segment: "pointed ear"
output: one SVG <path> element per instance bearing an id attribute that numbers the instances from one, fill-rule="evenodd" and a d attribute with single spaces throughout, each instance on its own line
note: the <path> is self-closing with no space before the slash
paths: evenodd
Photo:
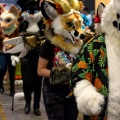
<path id="1" fill-rule="evenodd" d="M 9 13 L 13 13 L 18 19 L 19 16 L 19 10 L 17 9 L 18 8 L 13 5 L 11 5 L 9 9 Z"/>
<path id="2" fill-rule="evenodd" d="M 105 7 L 106 6 L 102 3 L 101 2 L 98 6 L 97 11 L 97 16 L 101 16 L 101 14 L 102 14 Z"/>
<path id="3" fill-rule="evenodd" d="M 41 10 L 42 14 L 46 20 L 52 20 L 59 15 L 58 14 L 58 13 L 56 9 L 56 5 L 53 3 L 49 1 L 45 1 L 41 3 Z"/>
<path id="4" fill-rule="evenodd" d="M 6 11 L 3 5 L 1 3 L 0 5 L 0 11 L 1 13 Z"/>

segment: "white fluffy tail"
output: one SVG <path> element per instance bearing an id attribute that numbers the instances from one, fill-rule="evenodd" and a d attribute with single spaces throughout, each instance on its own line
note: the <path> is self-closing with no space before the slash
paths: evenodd
<path id="1" fill-rule="evenodd" d="M 14 98 L 15 101 L 19 101 L 24 100 L 24 93 L 22 92 L 18 92 L 20 93 L 15 93 Z"/>

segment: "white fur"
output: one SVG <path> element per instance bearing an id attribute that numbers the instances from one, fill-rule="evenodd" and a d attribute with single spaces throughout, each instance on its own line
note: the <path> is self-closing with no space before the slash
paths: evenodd
<path id="1" fill-rule="evenodd" d="M 72 39 L 69 33 L 69 31 L 64 28 L 62 21 L 63 17 L 62 19 L 63 16 L 59 16 L 55 18 L 52 24 L 52 26 L 54 29 L 55 34 L 58 34 L 65 37 L 65 38 L 69 38 L 70 40 Z M 59 23 L 59 24 L 58 25 L 58 23 Z M 73 41 L 71 41 L 71 42 L 72 42 Z"/>
<path id="2" fill-rule="evenodd" d="M 59 16 L 55 18 L 52 24 L 52 26 L 54 29 L 55 34 L 57 34 L 61 35 L 65 37 L 69 37 L 66 35 L 68 35 L 68 31 L 65 29 L 64 28 L 62 24 L 61 18 L 63 17 L 61 16 Z M 59 23 L 59 24 L 58 25 L 58 23 Z"/>
<path id="3" fill-rule="evenodd" d="M 5 17 L 12 18 L 12 20 L 16 22 L 16 17 L 13 13 L 9 13 L 7 10 L 5 13 L 4 11 L 1 15 L 1 18 L 4 20 L 7 18 Z"/>
<path id="4" fill-rule="evenodd" d="M 74 35 L 75 30 L 68 31 L 68 30 L 64 28 L 64 25 L 63 25 L 64 23 L 62 23 L 63 16 L 62 15 L 61 16 L 59 16 L 54 19 L 53 23 L 52 23 L 52 28 L 54 28 L 54 32 L 55 32 L 55 34 L 57 34 L 63 36 L 64 38 L 69 38 L 70 41 L 72 44 L 75 44 L 73 40 L 73 37 L 74 39 L 80 40 L 80 32 L 79 35 L 77 36 Z M 74 52 L 74 50 L 76 51 L 76 49 L 74 49 L 72 53 L 76 53 L 76 52 Z M 77 19 L 74 19 L 73 23 L 74 23 L 74 21 L 77 21 Z M 81 44 L 83 43 L 81 39 Z M 81 22 L 82 23 L 82 21 Z M 71 35 L 73 35 L 71 36 Z M 77 53 L 79 53 L 77 52 Z M 59 23 L 59 24 L 58 24 Z M 82 46 L 82 45 L 81 46 Z"/>
<path id="5" fill-rule="evenodd" d="M 106 34 L 105 33 L 105 37 L 107 52 L 108 65 L 109 89 L 108 101 L 107 110 L 107 120 L 120 120 L 120 63 L 120 30 L 119 30 L 113 26 L 113 21 L 115 20 L 119 23 L 120 23 L 120 19 L 116 19 L 118 18 L 116 16 L 118 12 L 120 15 L 120 0 L 111 0 L 111 1 L 105 9 L 102 15 L 102 21 L 101 25 L 102 29 Z M 75 88 L 74 89 L 74 94 L 76 98 L 77 104 L 79 111 L 87 115 L 98 114 L 101 110 L 101 105 L 103 104 L 104 100 L 103 96 L 101 94 L 97 93 L 96 89 L 94 88 L 90 82 L 86 80 L 82 80 L 77 83 Z"/>
<path id="6" fill-rule="evenodd" d="M 19 101 L 24 100 L 24 93 L 22 92 L 18 92 L 20 93 L 15 93 L 14 98 L 15 101 Z"/>
<path id="7" fill-rule="evenodd" d="M 46 14 L 50 16 L 49 17 L 50 19 L 54 19 L 57 15 L 58 17 L 58 13 L 55 8 L 50 5 L 47 3 L 46 2 L 44 6 Z"/>
<path id="8" fill-rule="evenodd" d="M 6 26 L 7 27 L 3 29 L 2 30 L 3 34 L 6 35 L 10 36 L 15 30 L 16 30 L 17 26 L 16 24 L 17 20 L 16 16 L 12 13 L 9 13 L 7 10 L 5 13 L 4 11 L 1 15 L 1 17 L 2 21 L 0 21 L 1 25 L 1 27 L 4 27 L 5 27 L 5 26 L 3 26 L 3 22 L 6 23 L 6 18 L 11 18 L 11 20 L 12 20 L 10 24 L 12 25 L 9 27 L 10 26 Z M 12 27 L 14 27 L 10 30 L 8 30 L 6 29 L 11 27 Z"/>
<path id="9" fill-rule="evenodd" d="M 23 80 L 15 80 L 15 85 L 23 85 Z"/>
<path id="10" fill-rule="evenodd" d="M 120 0 L 111 0 L 110 4 L 114 6 L 113 7 L 119 14 L 120 12 Z"/>
<path id="11" fill-rule="evenodd" d="M 86 115 L 96 115 L 100 113 L 101 111 L 101 107 L 104 103 L 104 96 L 97 92 L 96 88 L 87 80 L 83 80 L 78 82 L 77 83 L 74 89 L 74 94 L 76 98 L 78 110 Z"/>
<path id="12" fill-rule="evenodd" d="M 120 22 L 120 18 L 119 20 L 117 20 L 116 15 L 117 15 L 117 11 L 115 10 L 113 5 L 111 3 L 107 6 L 106 7 L 104 10 L 103 15 L 102 13 L 101 25 L 102 29 L 105 33 L 111 35 L 109 36 L 114 36 L 111 38 L 115 38 L 119 39 L 120 37 L 120 35 L 118 29 L 117 30 L 114 26 L 113 28 L 113 21 L 116 20 L 119 22 Z"/>
<path id="13" fill-rule="evenodd" d="M 96 22 L 94 26 L 95 32 L 97 35 L 101 33 L 102 33 L 101 25 L 102 24 L 98 22 L 97 24 Z M 105 7 L 100 3 L 98 6 L 97 11 L 96 17 L 97 15 L 98 14 L 101 20 L 101 16 L 103 12 Z M 100 20 L 100 22 L 101 22 L 101 21 Z M 104 31 L 103 30 L 103 32 L 104 32 Z"/>
<path id="14" fill-rule="evenodd" d="M 79 54 L 78 53 L 81 49 L 83 45 L 83 41 L 81 40 L 80 39 L 81 44 L 82 45 L 78 47 L 80 48 L 76 47 L 72 48 L 70 51 L 71 54 L 75 55 Z"/>
<path id="15" fill-rule="evenodd" d="M 27 29 L 27 32 L 31 32 L 35 33 L 39 31 L 39 28 L 37 24 L 41 19 L 42 17 L 41 11 L 39 11 L 39 12 L 31 16 L 30 17 L 29 13 L 25 12 L 23 12 L 22 17 L 23 15 L 24 19 L 28 21 L 29 23 L 29 25 Z"/>
<path id="16" fill-rule="evenodd" d="M 73 31 L 70 31 L 66 30 L 62 24 L 61 17 L 62 17 L 64 16 L 59 16 L 55 18 L 52 24 L 52 28 L 54 28 L 55 35 L 56 34 L 63 36 L 65 38 L 69 38 L 71 41 L 70 42 L 72 43 L 72 39 L 73 39 L 70 34 L 69 32 L 71 32 L 72 35 L 73 33 Z M 74 47 L 70 50 L 70 54 L 71 53 L 75 55 L 78 54 L 78 53 L 80 50 L 83 44 L 83 42 L 84 41 L 80 40 L 81 39 L 77 37 L 79 36 L 76 37 L 74 36 L 75 39 L 79 39 L 80 42 L 81 42 L 81 46 L 79 47 Z M 58 23 L 59 23 L 59 24 L 58 25 Z"/>
<path id="17" fill-rule="evenodd" d="M 98 36 L 98 34 L 102 33 L 101 24 L 99 23 L 95 23 L 94 30 L 95 28 L 95 32 Z"/>
<path id="18" fill-rule="evenodd" d="M 14 96 L 14 100 L 16 101 L 20 101 L 25 100 L 24 96 L 25 98 L 24 92 L 17 92 L 19 93 L 15 93 Z M 32 92 L 31 96 L 33 102 L 34 99 L 34 94 Z"/>
<path id="19" fill-rule="evenodd" d="M 72 65 L 72 63 L 67 63 L 65 66 L 69 69 L 71 69 Z"/>
<path id="20" fill-rule="evenodd" d="M 11 55 L 11 59 L 13 67 L 14 66 L 16 66 L 20 61 L 19 57 L 14 55 Z"/>
<path id="21" fill-rule="evenodd" d="M 105 37 L 107 50 L 108 61 L 108 65 L 109 71 L 108 70 L 109 80 L 109 91 L 108 114 L 108 120 L 120 120 L 120 88 L 120 63 L 119 65 L 120 59 L 120 32 L 117 28 L 113 27 L 112 21 L 113 22 L 115 20 L 119 22 L 117 23 L 120 23 L 120 19 L 116 19 L 118 18 L 116 16 L 118 12 L 120 15 L 120 0 L 111 0 L 110 4 L 106 7 L 102 16 L 102 21 L 101 26 L 102 24 L 102 29 L 105 31 L 106 35 Z"/>
<path id="22" fill-rule="evenodd" d="M 106 42 L 107 50 L 108 60 L 109 70 L 108 68 L 109 72 L 108 70 L 109 74 L 109 95 L 108 110 L 108 120 L 119 120 L 120 118 L 120 89 L 119 91 L 120 87 L 120 63 L 119 65 L 120 59 L 120 40 L 114 38 L 114 36 L 106 36 Z"/>

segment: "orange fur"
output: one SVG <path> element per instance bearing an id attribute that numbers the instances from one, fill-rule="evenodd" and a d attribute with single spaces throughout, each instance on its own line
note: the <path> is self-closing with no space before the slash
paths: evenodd
<path id="1" fill-rule="evenodd" d="M 75 29 L 77 30 L 78 28 L 79 30 L 82 24 L 82 19 L 80 15 L 78 16 L 76 13 L 72 12 L 74 13 L 63 17 L 61 20 L 61 21 L 64 26 L 64 28 L 68 30 L 69 31 Z M 67 22 L 73 22 L 76 18 L 75 24 L 75 28 L 69 28 L 66 23 Z M 84 33 L 82 32 L 84 31 L 80 30 L 81 33 Z"/>
<path id="2" fill-rule="evenodd" d="M 45 32 L 48 39 L 55 45 L 59 47 L 64 51 L 76 55 L 77 53 L 81 48 L 83 44 L 83 41 L 81 40 L 85 39 L 82 37 L 85 36 L 84 32 L 81 28 L 83 24 L 83 20 L 81 16 L 79 11 L 83 6 L 82 2 L 80 2 L 77 0 L 59 0 L 49 0 L 48 4 L 51 3 L 48 8 L 49 9 L 44 8 L 44 7 L 42 8 L 46 9 L 44 12 L 50 18 L 45 20 L 46 28 Z M 51 4 L 55 4 L 52 6 L 56 6 L 52 9 L 52 8 Z M 48 0 L 46 0 L 47 3 Z M 51 11 L 49 12 L 46 11 Z M 43 17 L 44 15 L 43 13 Z"/>
<path id="3" fill-rule="evenodd" d="M 80 40 L 76 46 L 72 45 L 74 44 L 68 43 L 65 42 L 63 37 L 61 36 L 55 35 L 57 36 L 52 37 L 51 42 L 55 44 L 54 45 L 58 46 L 64 51 L 69 52 L 75 54 L 77 53 L 73 53 L 73 51 L 71 50 L 78 48 L 79 50 L 82 45 Z M 57 41 L 56 42 L 56 40 L 57 40 Z M 74 50 L 74 52 L 75 52 L 75 51 Z"/>

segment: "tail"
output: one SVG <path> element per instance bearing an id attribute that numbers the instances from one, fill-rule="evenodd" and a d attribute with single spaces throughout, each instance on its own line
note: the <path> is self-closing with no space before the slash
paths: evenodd
<path id="1" fill-rule="evenodd" d="M 20 93 L 15 93 L 14 98 L 14 100 L 19 101 L 24 100 L 24 93 L 22 92 L 18 92 Z"/>

